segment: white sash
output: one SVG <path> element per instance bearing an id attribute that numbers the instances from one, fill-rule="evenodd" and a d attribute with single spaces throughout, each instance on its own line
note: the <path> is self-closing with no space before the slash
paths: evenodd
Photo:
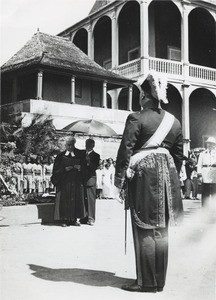
<path id="1" fill-rule="evenodd" d="M 142 148 L 159 147 L 164 139 L 171 129 L 173 125 L 174 121 L 174 116 L 171 114 L 167 112 L 165 112 L 164 116 L 159 126 L 155 132 L 150 138 L 142 147 Z"/>
<path id="2" fill-rule="evenodd" d="M 132 179 L 134 172 L 133 167 L 137 161 L 139 161 L 151 153 L 170 153 L 167 149 L 159 147 L 163 141 L 164 139 L 171 129 L 173 125 L 174 121 L 174 117 L 171 113 L 165 112 L 164 116 L 160 124 L 155 132 L 145 144 L 141 147 L 141 151 L 131 156 L 128 168 L 127 169 L 126 174 L 127 178 Z"/>

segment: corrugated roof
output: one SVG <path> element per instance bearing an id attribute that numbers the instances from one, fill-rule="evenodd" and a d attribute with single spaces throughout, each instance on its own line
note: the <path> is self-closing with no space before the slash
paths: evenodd
<path id="1" fill-rule="evenodd" d="M 92 60 L 69 40 L 65 38 L 57 36 L 54 36 L 39 32 L 37 32 L 18 52 L 1 67 L 2 74 L 12 71 L 35 65 L 45 66 L 73 72 L 75 74 L 82 74 L 87 76 L 92 75 L 90 76 L 101 77 L 107 79 L 111 79 L 118 82 L 120 81 L 125 82 L 132 82 L 132 80 L 114 73 L 105 69 Z"/>

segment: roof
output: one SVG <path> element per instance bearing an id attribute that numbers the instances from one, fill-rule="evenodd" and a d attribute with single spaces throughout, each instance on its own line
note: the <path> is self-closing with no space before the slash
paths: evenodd
<path id="1" fill-rule="evenodd" d="M 54 68 L 60 70 L 68 71 L 76 75 L 90 76 L 97 78 L 103 78 L 108 80 L 112 82 L 121 82 L 125 84 L 134 82 L 133 81 L 125 77 L 119 75 L 113 72 L 109 71 L 102 67 L 92 60 L 74 44 L 69 40 L 63 37 L 58 36 L 54 36 L 39 32 L 36 32 L 30 40 L 11 58 L 1 67 L 2 74 L 13 71 L 35 66 Z"/>
<path id="2" fill-rule="evenodd" d="M 89 14 L 89 15 L 96 12 L 97 10 L 98 12 L 101 8 L 114 1 L 115 0 L 96 0 Z"/>

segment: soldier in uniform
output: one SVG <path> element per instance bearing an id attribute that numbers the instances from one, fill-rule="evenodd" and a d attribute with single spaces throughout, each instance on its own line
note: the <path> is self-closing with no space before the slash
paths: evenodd
<path id="1" fill-rule="evenodd" d="M 43 188 L 43 180 L 44 180 L 43 176 L 43 171 L 42 158 L 39 156 L 37 156 L 34 164 L 33 165 L 34 179 L 34 183 L 35 189 L 34 187 L 35 192 L 39 193 L 43 193 L 44 189 Z"/>
<path id="2" fill-rule="evenodd" d="M 30 156 L 26 156 L 26 160 L 25 161 L 22 165 L 23 169 L 23 192 L 26 193 L 32 193 L 34 190 L 34 179 L 33 164 Z"/>
<path id="3" fill-rule="evenodd" d="M 53 168 L 53 158 L 54 157 L 50 156 L 46 159 L 48 160 L 46 164 L 44 164 L 44 190 L 47 194 L 48 193 L 54 190 L 54 187 L 51 181 L 51 179 Z"/>
<path id="4" fill-rule="evenodd" d="M 206 141 L 206 145 L 207 149 L 200 154 L 199 157 L 197 167 L 198 176 L 201 176 L 202 180 L 202 206 L 205 206 L 208 200 L 214 196 L 216 197 L 216 141 L 214 137 L 209 137 Z"/>
<path id="5" fill-rule="evenodd" d="M 168 224 L 175 225 L 182 214 L 183 208 L 181 197 L 179 174 L 183 158 L 183 154 L 182 133 L 180 123 L 174 116 L 160 108 L 160 100 L 166 102 L 166 89 L 165 84 L 154 74 L 149 74 L 145 80 L 141 83 L 140 96 L 140 101 L 141 111 L 130 114 L 127 119 L 121 143 L 118 152 L 116 163 L 115 183 L 117 196 L 124 184 L 126 175 L 128 183 L 128 200 L 131 213 L 131 217 L 135 252 L 137 277 L 135 281 L 132 285 L 123 285 L 122 289 L 133 292 L 159 292 L 163 290 L 165 284 L 168 259 Z"/>
<path id="6" fill-rule="evenodd" d="M 16 182 L 16 189 L 18 193 L 23 193 L 23 169 L 22 162 L 20 162 L 21 158 L 19 155 L 16 155 L 14 159 L 14 163 L 12 165 L 12 176 L 15 178 Z"/>

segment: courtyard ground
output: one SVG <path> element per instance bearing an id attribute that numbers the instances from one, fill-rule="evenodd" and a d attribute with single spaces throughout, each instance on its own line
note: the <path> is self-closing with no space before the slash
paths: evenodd
<path id="1" fill-rule="evenodd" d="M 37 215 L 38 211 L 36 205 L 28 205 L 24 207 L 3 207 L 0 212 L 0 300 L 53 300 L 62 299 L 67 300 L 78 299 L 82 300 L 87 299 L 103 300 L 112 299 L 137 300 L 141 299 L 176 300 L 216 300 L 216 212 L 214 204 L 210 204 L 208 208 L 203 209 L 199 200 L 184 200 L 184 224 L 169 229 L 169 262 L 166 287 L 162 293 L 151 294 L 147 293 L 132 293 L 121 290 L 121 285 L 132 282 L 135 278 L 135 263 L 129 213 L 128 214 L 127 255 L 124 251 L 124 214 L 123 205 L 114 200 L 97 200 L 97 219 L 94 226 L 83 225 L 79 227 L 63 227 L 51 225 L 42 225 Z"/>

